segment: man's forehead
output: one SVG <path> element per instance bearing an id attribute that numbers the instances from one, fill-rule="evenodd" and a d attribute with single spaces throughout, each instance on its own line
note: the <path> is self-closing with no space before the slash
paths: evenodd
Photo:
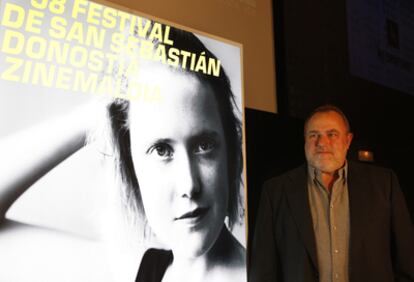
<path id="1" fill-rule="evenodd" d="M 325 112 L 320 112 L 316 113 L 311 117 L 307 123 L 306 128 L 307 131 L 317 131 L 322 130 L 326 131 L 339 130 L 346 130 L 346 123 L 343 118 L 340 114 L 334 111 L 329 111 Z"/>

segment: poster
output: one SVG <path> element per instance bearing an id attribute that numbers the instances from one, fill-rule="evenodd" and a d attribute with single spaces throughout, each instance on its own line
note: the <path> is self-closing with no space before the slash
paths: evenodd
<path id="1" fill-rule="evenodd" d="M 12 205 L 0 227 L 0 247 L 1 281 L 135 281 L 144 254 L 165 260 L 165 264 L 157 273 L 175 281 L 195 280 L 199 275 L 245 280 L 245 192 L 243 144 L 242 47 L 238 44 L 153 19 L 147 16 L 85 0 L 2 0 L 0 10 L 0 152 L 2 156 L 0 166 L 0 209 L 3 213 Z M 154 266 L 150 257 L 145 263 L 143 278 L 146 268 Z"/>
<path id="2" fill-rule="evenodd" d="M 410 94 L 414 94 L 414 72 L 413 68 L 414 60 L 414 5 L 412 0 L 366 0 L 362 1 L 352 0 L 347 0 L 347 9 L 348 41 L 349 52 L 350 68 L 351 74 L 370 81 Z"/>

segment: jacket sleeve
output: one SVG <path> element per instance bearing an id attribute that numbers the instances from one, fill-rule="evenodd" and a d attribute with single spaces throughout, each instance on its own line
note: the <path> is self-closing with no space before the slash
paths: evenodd
<path id="1" fill-rule="evenodd" d="M 262 193 L 256 221 L 256 227 L 252 245 L 250 251 L 249 276 L 249 282 L 273 282 L 277 281 L 278 269 L 278 257 L 274 231 L 275 230 L 274 221 L 274 208 L 272 204 L 275 200 L 270 197 L 269 192 L 269 188 L 266 184 L 262 190 Z"/>
<path id="2" fill-rule="evenodd" d="M 414 281 L 414 229 L 404 197 L 400 189 L 397 178 L 393 172 L 391 172 L 391 246 L 393 261 L 393 265 L 396 281 L 403 282 Z"/>

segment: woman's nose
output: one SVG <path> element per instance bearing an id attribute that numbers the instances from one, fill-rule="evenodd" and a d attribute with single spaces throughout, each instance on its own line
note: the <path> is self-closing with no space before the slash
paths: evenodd
<path id="1" fill-rule="evenodd" d="M 175 180 L 176 186 L 176 193 L 181 197 L 185 197 L 192 198 L 196 196 L 201 190 L 201 185 L 199 177 L 199 172 L 197 164 L 195 159 L 190 157 L 192 156 L 187 152 L 182 152 L 181 156 L 176 156 L 176 182 Z"/>

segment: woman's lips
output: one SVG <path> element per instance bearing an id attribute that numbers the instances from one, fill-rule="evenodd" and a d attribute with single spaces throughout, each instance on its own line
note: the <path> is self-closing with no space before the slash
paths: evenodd
<path id="1" fill-rule="evenodd" d="M 201 208 L 197 208 L 189 212 L 187 212 L 174 219 L 174 220 L 179 221 L 191 223 L 198 223 L 208 212 L 209 208 L 208 207 L 205 207 Z"/>

